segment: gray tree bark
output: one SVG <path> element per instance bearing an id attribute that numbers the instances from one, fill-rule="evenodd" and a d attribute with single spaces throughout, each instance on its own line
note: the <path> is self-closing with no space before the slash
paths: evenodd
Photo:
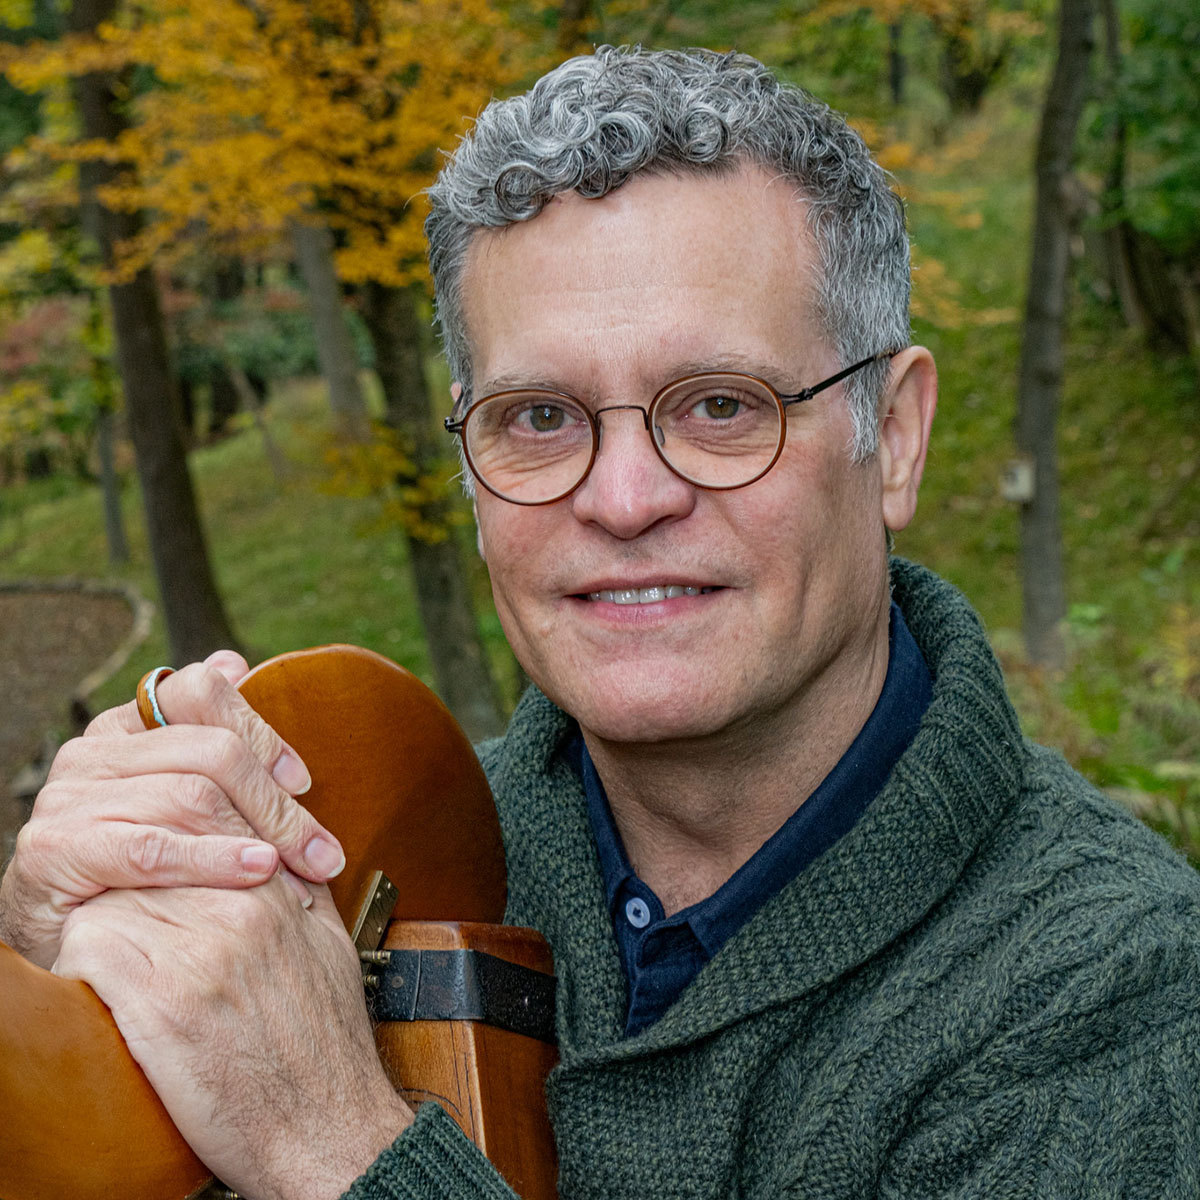
<path id="1" fill-rule="evenodd" d="M 101 408 L 97 417 L 97 439 L 105 528 L 109 562 L 115 565 L 127 563 L 131 558 L 121 510 L 119 482 L 115 466 L 113 424 L 113 413 L 107 406 Z"/>
<path id="2" fill-rule="evenodd" d="M 97 441 L 104 520 L 109 562 L 115 565 L 128 563 L 130 556 L 120 499 L 120 485 L 115 463 L 114 411 L 116 400 L 115 380 L 109 364 L 93 352 L 91 370 L 93 399 L 97 407 Z M 98 333 L 104 322 L 99 294 L 93 291 L 90 295 L 88 319 L 89 344 L 95 345 L 92 335 Z"/>
<path id="3" fill-rule="evenodd" d="M 505 722 L 479 630 L 464 564 L 453 536 L 434 541 L 406 534 L 407 546 L 436 686 L 439 695 L 473 741 L 502 732 Z M 440 456 L 433 437 L 434 416 L 424 369 L 424 340 L 413 291 L 369 282 L 363 289 L 364 317 L 373 343 L 389 424 L 401 435 L 412 458 L 415 478 L 434 468 Z M 423 507 L 421 516 L 434 527 L 446 527 L 448 498 L 431 501 Z"/>
<path id="4" fill-rule="evenodd" d="M 216 587 L 186 459 L 177 382 L 169 358 L 165 326 L 154 276 L 145 268 L 129 282 L 113 285 L 109 290 L 118 361 L 144 505 L 148 539 L 163 609 L 172 661 L 180 664 L 205 657 L 215 649 L 237 645 Z M 85 202 L 85 220 L 99 243 L 106 262 L 112 261 L 113 246 L 137 233 L 140 219 L 134 214 L 112 212 L 95 201 L 96 188 L 118 176 L 120 166 L 92 161 L 81 166 L 81 184 Z M 116 101 L 110 76 L 92 73 L 76 80 L 75 89 L 85 137 L 114 141 L 127 123 Z M 117 0 L 74 0 L 68 21 L 71 33 L 89 33 L 114 15 Z"/>
<path id="5" fill-rule="evenodd" d="M 333 259 L 334 245 L 332 236 L 326 225 L 292 221 L 290 229 L 298 267 L 307 289 L 320 368 L 328 390 L 337 436 L 348 441 L 366 441 L 370 433 L 367 408 L 359 380 L 357 356 L 347 321 Z"/>
<path id="6" fill-rule="evenodd" d="M 1063 342 L 1069 273 L 1073 207 L 1067 192 L 1080 117 L 1085 99 L 1093 39 L 1094 0 L 1061 0 L 1057 57 L 1042 116 L 1035 161 L 1036 191 L 1032 253 L 1024 317 L 1015 436 L 1019 453 L 1033 465 L 1033 496 L 1022 505 L 1020 522 L 1024 629 L 1027 652 L 1032 662 L 1056 669 L 1065 664 L 1065 649 L 1062 626 L 1067 611 L 1060 521 L 1056 431 L 1063 373 Z"/>

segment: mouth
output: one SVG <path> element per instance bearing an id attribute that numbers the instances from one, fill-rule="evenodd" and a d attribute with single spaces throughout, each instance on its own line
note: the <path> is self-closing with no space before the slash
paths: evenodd
<path id="1" fill-rule="evenodd" d="M 620 605 L 639 605 L 652 604 L 688 596 L 696 596 L 709 594 L 722 589 L 715 586 L 695 586 L 671 584 L 663 584 L 641 587 L 607 589 L 581 594 L 579 598 L 592 602 L 602 602 Z"/>

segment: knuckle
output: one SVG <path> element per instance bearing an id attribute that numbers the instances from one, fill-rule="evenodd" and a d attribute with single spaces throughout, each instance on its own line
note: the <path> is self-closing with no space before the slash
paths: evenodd
<path id="1" fill-rule="evenodd" d="M 72 908 L 63 920 L 61 943 L 63 950 L 86 939 L 86 931 L 88 927 L 96 925 L 97 906 L 81 904 Z"/>
<path id="2" fill-rule="evenodd" d="M 28 828 L 30 824 L 40 824 L 56 812 L 71 807 L 70 802 L 76 790 L 59 779 L 50 779 L 42 788 L 35 798 L 29 821 L 24 828 Z"/>
<path id="3" fill-rule="evenodd" d="M 128 835 L 124 842 L 123 851 L 127 861 L 138 874 L 151 879 L 171 866 L 171 842 L 164 832 L 154 827 L 143 827 Z"/>
<path id="4" fill-rule="evenodd" d="M 269 825 L 273 833 L 273 840 L 278 844 L 289 845 L 295 843 L 303 845 L 302 838 L 307 826 L 302 816 L 306 811 L 284 792 L 278 789 L 270 789 L 265 796 L 262 807 L 263 818 Z"/>
<path id="5" fill-rule="evenodd" d="M 85 736 L 73 738 L 63 744 L 55 755 L 47 776 L 48 783 L 68 775 L 78 774 L 84 771 L 93 760 L 93 740 Z"/>
<path id="6" fill-rule="evenodd" d="M 224 727 L 214 726 L 206 730 L 203 739 L 202 758 L 211 769 L 206 773 L 218 778 L 226 777 L 235 779 L 240 778 L 245 771 L 248 749 L 243 740 L 234 732 Z"/>
<path id="7" fill-rule="evenodd" d="M 17 833 L 11 862 L 15 864 L 23 864 L 36 857 L 38 852 L 37 844 L 38 836 L 38 831 L 35 827 L 35 822 L 31 820 L 24 825 Z"/>
<path id="8" fill-rule="evenodd" d="M 14 853 L 14 860 L 19 859 L 26 864 L 40 860 L 49 863 L 60 863 L 64 861 L 69 847 L 69 839 L 64 837 L 58 824 L 50 820 L 32 818 L 18 833 Z"/>
<path id="9" fill-rule="evenodd" d="M 231 686 L 225 676 L 214 667 L 206 663 L 195 663 L 185 668 L 189 682 L 199 700 L 207 708 L 220 706 L 227 698 Z"/>
<path id="10" fill-rule="evenodd" d="M 211 831 L 243 830 L 245 824 L 239 820 L 224 790 L 209 777 L 197 774 L 182 775 L 178 782 L 177 798 L 181 807 L 202 830 Z"/>
<path id="11" fill-rule="evenodd" d="M 229 683 L 220 672 L 205 663 L 190 663 L 163 680 L 158 694 L 165 713 L 170 719 L 170 709 L 182 710 L 188 714 L 184 719 L 195 724 L 200 714 L 220 711 L 229 689 Z"/>
<path id="12" fill-rule="evenodd" d="M 260 761 L 265 765 L 273 763 L 283 749 L 283 741 L 276 731 L 257 714 L 250 710 L 248 725 L 248 737 Z"/>
<path id="13" fill-rule="evenodd" d="M 221 649 L 208 656 L 205 661 L 206 665 L 218 671 L 227 679 L 244 676 L 249 668 L 245 658 L 235 651 L 228 649 Z"/>
<path id="14" fill-rule="evenodd" d="M 264 902 L 263 892 L 267 889 L 260 887 L 244 889 L 225 889 L 212 892 L 209 898 L 209 915 L 227 929 L 258 931 L 256 936 L 261 936 L 267 927 L 271 909 Z"/>

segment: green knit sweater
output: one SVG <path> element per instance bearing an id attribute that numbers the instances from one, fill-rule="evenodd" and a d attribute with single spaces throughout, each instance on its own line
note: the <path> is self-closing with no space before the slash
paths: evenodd
<path id="1" fill-rule="evenodd" d="M 894 595 L 934 677 L 934 697 L 913 743 L 856 827 L 780 892 L 705 967 L 661 1020 L 633 1038 L 623 1037 L 626 994 L 580 783 L 558 754 L 569 720 L 535 691 L 525 697 L 506 737 L 482 752 L 502 818 L 510 873 L 509 921 L 538 927 L 552 943 L 559 979 L 558 1027 L 562 1060 L 547 1088 L 560 1157 L 560 1193 L 571 1200 L 673 1197 L 819 1198 L 1200 1197 L 1200 878 L 1160 840 L 1090 787 L 1057 756 L 1023 741 L 978 619 L 957 592 L 921 568 L 895 563 Z M 434 1103 L 348 1192 L 348 1200 L 511 1197 L 512 1193 Z"/>

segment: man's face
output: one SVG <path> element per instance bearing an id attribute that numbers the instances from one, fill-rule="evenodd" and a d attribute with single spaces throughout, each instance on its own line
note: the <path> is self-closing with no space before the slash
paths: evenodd
<path id="1" fill-rule="evenodd" d="M 755 728 L 763 716 L 815 722 L 868 680 L 886 649 L 886 555 L 879 466 L 850 462 L 851 424 L 840 385 L 790 409 L 784 453 L 766 477 L 738 491 L 704 492 L 673 475 L 656 456 L 639 413 L 604 413 L 600 451 L 589 477 L 573 494 L 548 506 L 520 507 L 478 490 L 480 544 L 490 571 L 497 608 L 511 646 L 532 680 L 592 736 L 624 742 L 655 741 Z M 659 388 L 682 375 L 709 369 L 758 374 L 785 395 L 820 381 L 841 366 L 820 332 L 810 300 L 817 267 L 801 204 L 788 184 L 750 169 L 724 177 L 640 177 L 600 201 L 561 196 L 530 222 L 475 235 L 465 275 L 465 306 L 477 396 L 528 385 L 568 392 L 593 408 L 648 404 Z M 650 603 L 623 604 L 598 593 L 631 593 Z M 697 589 L 699 594 L 657 594 L 667 587 Z"/>

